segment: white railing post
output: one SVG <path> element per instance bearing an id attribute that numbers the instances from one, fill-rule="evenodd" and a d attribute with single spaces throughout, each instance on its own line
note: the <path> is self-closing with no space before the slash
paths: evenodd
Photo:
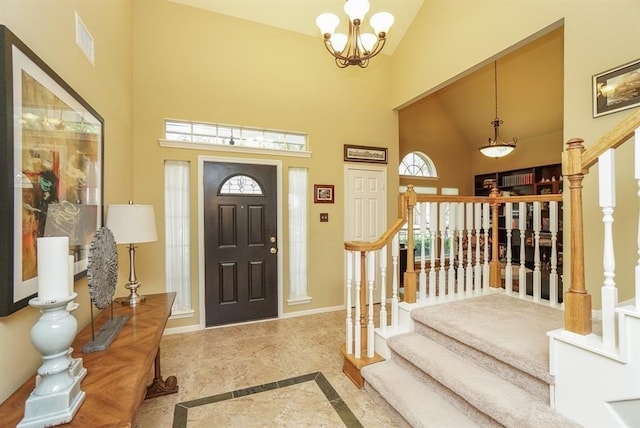
<path id="1" fill-rule="evenodd" d="M 427 297 L 427 278 L 425 265 L 426 261 L 425 246 L 426 226 L 426 211 L 427 203 L 422 202 L 416 205 L 421 209 L 419 209 L 420 215 L 420 251 L 421 249 L 420 263 L 421 267 L 419 277 L 419 294 L 418 301 L 425 301 Z"/>
<path id="2" fill-rule="evenodd" d="M 397 232 L 392 239 L 392 256 L 393 272 L 392 287 L 391 310 L 391 325 L 394 330 L 398 327 L 398 311 L 399 307 L 398 288 L 399 276 L 398 278 L 399 260 L 399 236 Z"/>
<path id="3" fill-rule="evenodd" d="M 446 203 L 439 203 L 439 223 L 440 249 L 440 264 L 438 272 L 438 285 L 441 298 L 446 298 L 449 292 L 446 282 L 446 257 L 445 253 L 446 229 L 446 224 L 445 220 L 446 214 Z"/>
<path id="4" fill-rule="evenodd" d="M 615 308 L 618 302 L 617 288 L 614 280 L 615 274 L 615 258 L 612 227 L 614 219 L 613 215 L 616 202 L 615 195 L 615 154 L 614 149 L 609 149 L 599 156 L 598 164 L 599 192 L 599 204 L 603 213 L 604 234 L 603 255 L 604 283 L 601 291 L 602 303 L 602 334 L 604 347 L 608 350 L 614 350 L 616 345 L 615 322 Z"/>
<path id="5" fill-rule="evenodd" d="M 525 258 L 526 256 L 525 239 L 526 222 L 527 214 L 526 210 L 527 208 L 525 202 L 519 202 L 519 221 L 520 245 L 520 257 L 519 280 L 519 297 L 523 299 L 526 294 L 526 275 Z"/>
<path id="6" fill-rule="evenodd" d="M 354 272 L 355 282 L 355 315 L 354 348 L 355 358 L 361 358 L 361 315 L 360 296 L 362 279 L 361 276 L 361 257 L 359 252 L 354 252 L 355 254 Z"/>
<path id="7" fill-rule="evenodd" d="M 455 261 L 455 247 L 456 249 L 455 240 L 456 220 L 457 216 L 456 203 L 449 203 L 449 229 L 448 227 L 449 235 L 448 233 L 449 240 L 449 258 L 448 281 L 448 294 L 452 296 L 456 294 L 455 283 L 455 269 L 454 265 Z"/>
<path id="8" fill-rule="evenodd" d="M 637 241 L 636 245 L 638 258 L 635 268 L 635 305 L 636 311 L 640 312 L 640 214 L 638 218 Z M 640 199 L 640 128 L 635 130 L 634 155 L 634 174 L 638 189 L 637 195 Z"/>
<path id="9" fill-rule="evenodd" d="M 438 204 L 435 202 L 430 202 L 429 205 L 430 214 L 429 219 L 429 232 L 430 264 L 428 284 L 429 290 L 429 299 L 434 299 L 439 295 L 437 290 L 435 266 L 436 262 L 437 244 L 438 216 Z"/>
<path id="10" fill-rule="evenodd" d="M 534 261 L 533 284 L 533 299 L 535 302 L 539 302 L 541 295 L 541 281 L 540 258 L 540 250 L 539 246 L 540 244 L 541 214 L 541 206 L 540 202 L 536 201 L 533 204 L 533 222 L 534 244 Z"/>
<path id="11" fill-rule="evenodd" d="M 465 231 L 464 230 L 465 221 L 464 223 L 465 203 L 459 203 L 457 206 L 457 213 L 456 228 L 458 239 L 458 254 L 457 277 L 457 294 L 464 293 L 465 287 L 465 279 L 464 256 L 464 247 L 463 240 Z"/>
<path id="12" fill-rule="evenodd" d="M 376 252 L 369 251 L 367 254 L 367 278 L 368 286 L 367 309 L 368 313 L 367 332 L 367 357 L 371 359 L 374 355 L 374 313 L 373 309 L 374 295 L 374 289 L 376 274 Z"/>
<path id="13" fill-rule="evenodd" d="M 386 333 L 387 325 L 386 295 L 387 281 L 386 279 L 387 275 L 387 244 L 380 251 L 380 268 L 381 282 L 380 280 L 381 287 L 380 296 L 381 294 L 380 301 L 379 324 L 382 331 Z"/>
<path id="14" fill-rule="evenodd" d="M 474 212 L 475 216 L 474 220 L 475 234 L 475 243 L 474 278 L 474 292 L 479 292 L 482 288 L 482 281 L 481 258 L 480 253 L 481 247 L 480 240 L 482 223 L 481 220 L 481 211 L 482 207 L 481 203 L 474 203 Z"/>
<path id="15" fill-rule="evenodd" d="M 549 301 L 552 306 L 558 306 L 558 284 L 557 261 L 557 243 L 558 221 L 558 203 L 552 200 L 549 204 L 549 230 L 551 234 L 551 261 L 550 259 L 551 266 L 549 278 Z"/>
<path id="16" fill-rule="evenodd" d="M 472 264 L 473 256 L 472 243 L 473 235 L 472 237 L 473 223 L 473 203 L 466 203 L 466 218 L 467 242 L 467 254 L 466 277 L 466 295 L 471 295 L 473 292 L 473 269 Z"/>
<path id="17" fill-rule="evenodd" d="M 512 203 L 508 202 L 505 205 L 505 218 L 506 240 L 506 249 L 505 282 L 505 289 L 507 294 L 512 294 L 513 290 L 512 254 L 511 241 L 512 237 L 513 207 Z"/>
<path id="18" fill-rule="evenodd" d="M 346 288 L 347 286 L 346 296 L 346 353 L 349 355 L 353 354 L 353 330 L 352 307 L 352 289 L 354 273 L 353 262 L 354 252 L 346 251 L 347 259 L 347 281 Z"/>
<path id="19" fill-rule="evenodd" d="M 490 203 L 482 203 L 482 226 L 484 230 L 484 263 L 482 267 L 482 289 L 485 290 L 489 288 L 489 231 L 491 226 L 490 217 Z M 498 245 L 499 240 L 497 236 L 493 238 L 492 245 Z"/>

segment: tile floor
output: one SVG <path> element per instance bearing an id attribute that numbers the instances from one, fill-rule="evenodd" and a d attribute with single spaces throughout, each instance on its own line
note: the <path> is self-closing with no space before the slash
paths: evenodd
<path id="1" fill-rule="evenodd" d="M 392 427 L 401 426 L 385 409 L 376 404 L 364 390 L 358 390 L 342 372 L 342 358 L 340 347 L 344 339 L 344 313 L 340 311 L 292 318 L 216 328 L 190 333 L 165 336 L 161 343 L 163 376 L 176 375 L 180 389 L 179 393 L 147 400 L 142 403 L 134 426 L 139 428 L 192 427 Z"/>

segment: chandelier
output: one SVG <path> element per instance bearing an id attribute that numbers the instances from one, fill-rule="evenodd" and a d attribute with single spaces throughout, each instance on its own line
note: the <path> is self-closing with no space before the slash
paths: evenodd
<path id="1" fill-rule="evenodd" d="M 491 122 L 494 128 L 494 136 L 493 141 L 490 137 L 488 140 L 488 144 L 479 149 L 482 154 L 488 157 L 495 158 L 501 158 L 511 153 L 516 148 L 517 138 L 513 138 L 511 142 L 505 143 L 500 137 L 499 132 L 499 128 L 503 121 L 499 119 L 498 114 L 497 70 L 497 62 L 494 63 L 495 100 L 495 119 Z"/>
<path id="2" fill-rule="evenodd" d="M 342 33 L 334 33 L 340 21 L 337 15 L 330 13 L 323 13 L 317 17 L 316 23 L 323 35 L 325 46 L 331 55 L 335 57 L 336 65 L 342 69 L 352 65 L 356 65 L 362 68 L 367 67 L 369 59 L 381 52 L 385 44 L 387 33 L 394 21 L 394 16 L 387 12 L 381 12 L 374 14 L 371 18 L 370 23 L 375 33 L 361 33 L 361 25 L 370 7 L 368 0 L 347 0 L 344 7 L 345 12 L 349 18 L 348 36 Z"/>

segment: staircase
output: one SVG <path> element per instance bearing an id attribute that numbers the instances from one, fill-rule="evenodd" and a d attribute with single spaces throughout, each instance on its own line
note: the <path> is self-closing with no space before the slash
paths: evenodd
<path id="1" fill-rule="evenodd" d="M 383 362 L 364 367 L 362 372 L 368 392 L 383 400 L 412 427 L 454 427 L 489 426 L 526 427 L 570 427 L 578 425 L 553 410 L 549 405 L 554 388 L 554 379 L 549 373 L 549 340 L 546 333 L 563 326 L 563 312 L 558 309 L 511 297 L 500 291 L 489 291 L 481 296 L 412 310 L 411 314 L 414 324 L 414 331 L 387 338 L 387 345 L 391 353 L 391 358 Z"/>

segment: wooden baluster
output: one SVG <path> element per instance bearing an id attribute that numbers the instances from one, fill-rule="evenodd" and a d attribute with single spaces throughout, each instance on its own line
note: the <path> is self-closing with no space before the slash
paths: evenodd
<path id="1" fill-rule="evenodd" d="M 598 166 L 599 190 L 599 204 L 602 210 L 604 227 L 603 260 L 604 281 L 601 292 L 602 300 L 602 334 L 604 347 L 609 351 L 614 351 L 616 346 L 615 309 L 618 303 L 618 291 L 614 280 L 615 274 L 615 256 L 613 238 L 613 214 L 616 203 L 615 192 L 615 149 L 609 149 L 599 156 Z"/>
<path id="2" fill-rule="evenodd" d="M 368 315 L 367 330 L 367 339 L 366 343 L 367 357 L 371 359 L 374 355 L 374 315 L 373 308 L 376 265 L 376 252 L 363 253 L 367 264 L 367 267 L 368 299 L 365 295 Z"/>
<path id="3" fill-rule="evenodd" d="M 414 207 L 417 202 L 417 195 L 413 189 L 413 185 L 408 185 L 407 191 L 405 192 L 405 196 L 407 203 L 407 224 L 408 228 L 407 245 L 407 266 L 405 267 L 404 278 L 404 301 L 408 303 L 416 303 L 416 277 L 414 260 L 413 225 Z"/>
<path id="4" fill-rule="evenodd" d="M 387 270 L 387 244 L 384 247 L 380 249 L 380 265 L 381 289 L 379 321 L 379 325 L 382 331 L 382 332 L 386 332 L 387 326 L 386 293 L 387 283 L 386 284 Z"/>
<path id="5" fill-rule="evenodd" d="M 567 147 L 563 155 L 563 175 L 569 180 L 571 225 L 571 245 L 570 249 L 571 277 L 571 287 L 565 295 L 565 329 L 582 335 L 586 335 L 592 332 L 591 314 L 592 310 L 591 296 L 587 293 L 585 285 L 584 262 L 584 239 L 583 230 L 582 183 L 584 176 L 582 165 L 582 154 L 584 150 L 582 139 L 572 139 L 567 142 Z"/>
<path id="6" fill-rule="evenodd" d="M 505 289 L 508 294 L 512 294 L 513 290 L 512 259 L 512 245 L 513 211 L 513 206 L 511 202 L 507 202 L 505 205 L 505 217 L 506 239 L 506 250 L 505 281 Z"/>
<path id="7" fill-rule="evenodd" d="M 398 309 L 399 305 L 398 290 L 398 285 L 399 277 L 398 279 L 399 250 L 399 237 L 397 233 L 393 238 L 392 243 L 392 253 L 393 275 L 392 285 L 391 314 L 391 324 L 394 329 L 398 327 Z"/>
<path id="8" fill-rule="evenodd" d="M 464 249 L 463 240 L 465 232 L 465 220 L 464 222 L 465 207 L 465 203 L 458 203 L 457 206 L 456 225 L 456 229 L 458 237 L 458 256 L 457 279 L 457 293 L 464 293 L 465 287 L 465 279 L 464 256 Z"/>
<path id="9" fill-rule="evenodd" d="M 430 266 L 428 283 L 429 291 L 429 298 L 433 300 L 440 295 L 437 290 L 435 266 L 436 262 L 437 245 L 437 241 L 436 237 L 438 221 L 438 204 L 435 202 L 429 202 L 429 209 L 430 214 L 429 219 L 429 230 Z"/>
<path id="10" fill-rule="evenodd" d="M 527 214 L 527 204 L 523 202 L 519 202 L 519 222 L 520 244 L 520 257 L 519 280 L 519 297 L 523 299 L 526 294 L 526 269 L 525 262 L 526 252 L 525 241 L 525 237 Z"/>
<path id="11" fill-rule="evenodd" d="M 534 261 L 533 284 L 533 298 L 534 302 L 538 302 L 541 297 L 541 280 L 540 257 L 540 239 L 541 217 L 540 219 L 541 211 L 541 205 L 539 201 L 535 201 L 533 204 L 533 222 L 534 244 Z"/>
<path id="12" fill-rule="evenodd" d="M 346 353 L 350 355 L 353 354 L 353 330 L 352 307 L 352 289 L 354 273 L 353 263 L 353 259 L 357 254 L 356 252 L 346 251 L 347 261 L 347 281 L 346 288 L 347 286 L 346 297 Z"/>
<path id="13" fill-rule="evenodd" d="M 499 288 L 502 286 L 501 281 L 501 269 L 499 253 L 499 234 L 498 227 L 499 217 L 498 213 L 499 209 L 499 204 L 496 198 L 499 196 L 498 189 L 494 187 L 491 192 L 491 197 L 494 197 L 491 203 L 492 223 L 491 221 L 492 233 L 491 231 L 492 239 L 492 245 L 491 262 L 489 267 L 490 273 L 489 277 L 490 281 L 489 286 L 495 288 Z"/>
<path id="14" fill-rule="evenodd" d="M 418 211 L 420 214 L 420 257 L 421 267 L 419 277 L 419 300 L 426 301 L 427 297 L 427 284 L 426 263 L 425 240 L 427 233 L 427 219 L 426 212 L 428 204 L 423 202 L 418 205 L 420 209 Z"/>

